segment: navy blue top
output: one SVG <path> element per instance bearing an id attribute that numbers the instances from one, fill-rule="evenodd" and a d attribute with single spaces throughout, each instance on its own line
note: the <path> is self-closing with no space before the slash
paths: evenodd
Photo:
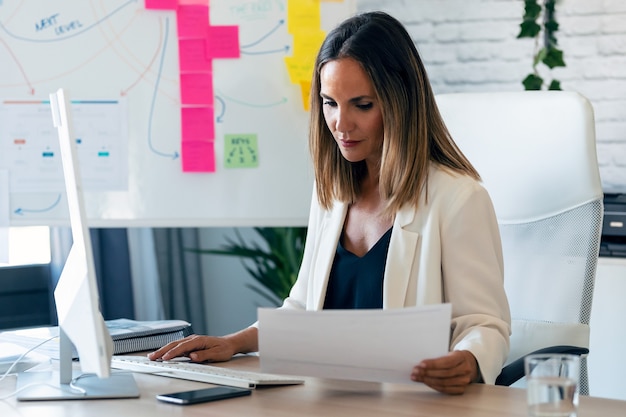
<path id="1" fill-rule="evenodd" d="M 324 309 L 363 309 L 382 308 L 383 288 L 383 280 L 387 254 L 392 230 L 391 227 L 363 257 L 359 257 L 345 249 L 342 245 L 340 239 L 332 266 L 324 305 Z"/>

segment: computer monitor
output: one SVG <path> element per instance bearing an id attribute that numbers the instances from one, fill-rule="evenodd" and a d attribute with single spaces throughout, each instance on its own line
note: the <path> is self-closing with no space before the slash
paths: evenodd
<path id="1" fill-rule="evenodd" d="M 23 372 L 18 374 L 18 401 L 105 398 L 134 398 L 140 396 L 132 374 L 111 373 L 110 363 L 113 352 L 113 343 L 99 308 L 99 297 L 91 243 L 83 198 L 83 193 L 70 108 L 70 102 L 64 90 L 60 89 L 49 96 L 54 123 L 58 132 L 73 241 L 72 246 L 54 293 L 59 324 L 59 349 L 60 353 L 59 372 Z M 72 361 L 72 343 L 78 353 L 81 372 L 74 372 Z"/>

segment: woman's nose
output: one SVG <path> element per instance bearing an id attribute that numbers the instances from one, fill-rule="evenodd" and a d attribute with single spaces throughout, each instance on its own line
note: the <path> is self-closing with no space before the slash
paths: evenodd
<path id="1" fill-rule="evenodd" d="M 335 126 L 335 130 L 341 134 L 345 135 L 345 134 L 353 129 L 354 124 L 348 112 L 342 109 L 338 109 L 336 115 Z"/>

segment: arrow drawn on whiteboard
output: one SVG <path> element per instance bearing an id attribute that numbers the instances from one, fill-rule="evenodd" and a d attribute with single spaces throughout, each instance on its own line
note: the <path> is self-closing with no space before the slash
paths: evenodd
<path id="1" fill-rule="evenodd" d="M 284 47 L 276 49 L 263 51 L 254 51 L 254 52 L 242 50 L 239 52 L 244 55 L 267 55 L 274 54 L 283 53 L 287 54 L 290 50 L 290 45 L 285 45 Z"/>
<path id="2" fill-rule="evenodd" d="M 264 104 L 257 104 L 246 102 L 229 97 L 223 96 L 228 100 L 238 104 L 250 107 L 263 108 L 267 108 L 283 104 L 287 102 L 287 98 L 283 97 L 283 98 L 276 102 Z M 222 123 L 224 116 L 226 112 L 226 102 L 222 97 L 215 95 L 215 100 L 221 104 L 221 111 L 219 115 L 217 115 L 216 120 L 217 123 Z"/>
<path id="3" fill-rule="evenodd" d="M 217 93 L 224 99 L 230 101 L 237 104 L 246 106 L 251 107 L 262 108 L 266 108 L 278 106 L 284 104 L 288 101 L 286 97 L 282 97 L 279 101 L 268 103 L 252 103 L 237 99 L 230 97 L 225 95 L 220 92 Z M 224 110 L 225 113 L 225 108 Z M 225 103 L 224 106 L 225 107 Z"/>
<path id="4" fill-rule="evenodd" d="M 0 22 L 0 27 L 6 34 L 15 39 L 23 41 L 39 43 L 46 43 L 62 41 L 82 34 L 92 29 L 113 16 L 128 6 L 133 3 L 137 3 L 138 0 L 129 0 L 114 10 L 97 21 L 86 27 L 82 30 L 75 32 L 67 36 L 50 39 L 41 39 L 29 38 L 17 35 L 7 30 L 5 26 Z"/>
<path id="5" fill-rule="evenodd" d="M 176 159 L 180 156 L 176 150 L 172 153 L 166 153 L 159 151 L 153 146 L 152 139 L 152 126 L 154 115 L 154 109 L 156 101 L 159 84 L 162 75 L 162 71 L 169 31 L 169 19 L 165 19 L 165 32 L 163 42 L 157 77 L 156 79 L 150 110 L 148 124 L 148 146 L 152 152 L 160 156 Z"/>
<path id="6" fill-rule="evenodd" d="M 267 38 L 275 32 L 282 26 L 284 25 L 284 19 L 280 19 L 282 20 L 279 20 L 278 24 L 267 33 L 260 38 L 253 42 L 245 45 L 241 45 L 241 48 L 248 48 L 257 45 Z"/>
<path id="7" fill-rule="evenodd" d="M 37 213 L 46 212 L 51 210 L 56 206 L 58 205 L 61 200 L 61 195 L 60 193 L 57 197 L 56 201 L 51 205 L 45 208 L 39 209 L 32 209 L 18 208 L 13 212 L 18 215 L 23 215 L 26 213 Z"/>
<path id="8" fill-rule="evenodd" d="M 216 117 L 216 121 L 221 124 L 223 120 L 222 120 L 226 110 L 226 104 L 224 100 L 220 97 L 219 96 L 215 96 L 215 100 L 219 101 L 222 107 L 220 114 Z"/>

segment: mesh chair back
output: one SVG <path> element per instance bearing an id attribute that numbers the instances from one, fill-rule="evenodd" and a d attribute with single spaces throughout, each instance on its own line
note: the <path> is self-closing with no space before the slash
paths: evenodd
<path id="1" fill-rule="evenodd" d="M 494 204 L 502 239 L 505 270 L 505 287 L 511 308 L 512 324 L 511 349 L 507 364 L 537 349 L 558 345 L 589 347 L 589 323 L 603 216 L 602 190 L 597 163 L 593 112 L 588 100 L 576 93 L 557 91 L 535 91 L 531 92 L 443 94 L 437 97 L 438 106 L 455 142 L 479 172 Z M 587 369 L 584 358 L 581 368 L 581 393 L 588 393 Z"/>
<path id="2" fill-rule="evenodd" d="M 518 224 L 501 224 L 500 228 L 505 262 L 505 287 L 507 294 L 514 294 L 508 301 L 516 319 L 589 324 L 599 243 L 599 232 L 602 222 L 602 201 L 596 200 L 578 207 L 541 220 Z"/>

